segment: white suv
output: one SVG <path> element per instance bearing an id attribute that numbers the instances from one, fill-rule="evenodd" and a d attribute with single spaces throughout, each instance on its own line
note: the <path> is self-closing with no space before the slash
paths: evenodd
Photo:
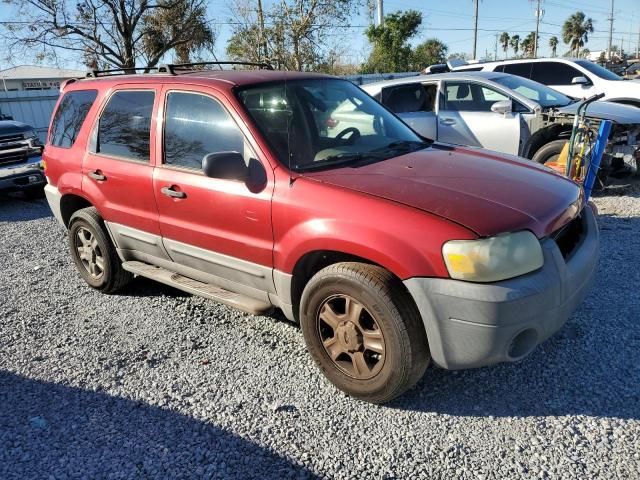
<path id="1" fill-rule="evenodd" d="M 469 64 L 453 67 L 452 71 L 491 71 L 502 72 L 525 77 L 546 85 L 570 97 L 579 98 L 587 97 L 600 93 L 605 93 L 604 100 L 640 107 L 640 80 L 626 80 L 595 63 L 584 59 L 556 58 L 541 58 L 539 59 L 513 60 L 483 63 Z"/>

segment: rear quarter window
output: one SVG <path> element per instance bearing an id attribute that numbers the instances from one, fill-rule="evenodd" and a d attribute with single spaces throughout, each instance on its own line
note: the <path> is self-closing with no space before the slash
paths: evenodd
<path id="1" fill-rule="evenodd" d="M 55 113 L 51 127 L 50 144 L 57 147 L 68 148 L 72 147 L 91 107 L 97 96 L 97 90 L 76 90 L 64 94 Z"/>

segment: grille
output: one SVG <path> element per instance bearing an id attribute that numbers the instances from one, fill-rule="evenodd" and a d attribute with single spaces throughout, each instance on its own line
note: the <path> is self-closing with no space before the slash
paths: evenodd
<path id="1" fill-rule="evenodd" d="M 9 142 L 20 142 L 24 140 L 24 138 L 23 134 L 11 134 L 13 135 L 0 136 L 0 144 L 6 143 Z"/>
<path id="2" fill-rule="evenodd" d="M 566 225 L 553 233 L 551 236 L 555 241 L 564 259 L 567 259 L 574 252 L 580 243 L 583 234 L 585 230 L 584 227 L 584 219 L 582 214 L 581 214 Z"/>

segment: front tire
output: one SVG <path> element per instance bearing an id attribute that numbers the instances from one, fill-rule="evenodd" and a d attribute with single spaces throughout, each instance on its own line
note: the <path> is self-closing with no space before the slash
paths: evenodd
<path id="1" fill-rule="evenodd" d="M 544 145 L 533 155 L 532 160 L 536 162 L 541 164 L 545 164 L 549 163 L 556 162 L 565 145 L 567 142 L 567 140 L 556 140 L 548 143 Z"/>
<path id="2" fill-rule="evenodd" d="M 352 262 L 346 262 L 328 266 L 319 272 L 309 281 L 302 295 L 300 309 L 300 320 L 307 348 L 320 369 L 337 388 L 357 398 L 374 403 L 388 402 L 410 388 L 421 378 L 429 363 L 430 358 L 425 330 L 418 309 L 400 281 L 382 267 Z"/>
<path id="3" fill-rule="evenodd" d="M 76 211 L 72 216 L 69 225 L 68 239 L 72 257 L 80 275 L 91 287 L 104 293 L 113 293 L 125 285 L 134 277 L 131 273 L 124 270 L 116 251 L 105 231 L 104 223 L 94 206 Z"/>

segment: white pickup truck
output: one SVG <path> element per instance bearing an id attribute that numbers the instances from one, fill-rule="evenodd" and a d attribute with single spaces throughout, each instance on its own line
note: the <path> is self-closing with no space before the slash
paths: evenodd
<path id="1" fill-rule="evenodd" d="M 39 198 L 44 196 L 43 189 L 46 183 L 45 177 L 42 171 L 42 145 L 33 127 L 23 123 L 11 120 L 0 120 L 0 192 L 15 191 L 22 191 L 27 198 Z"/>

